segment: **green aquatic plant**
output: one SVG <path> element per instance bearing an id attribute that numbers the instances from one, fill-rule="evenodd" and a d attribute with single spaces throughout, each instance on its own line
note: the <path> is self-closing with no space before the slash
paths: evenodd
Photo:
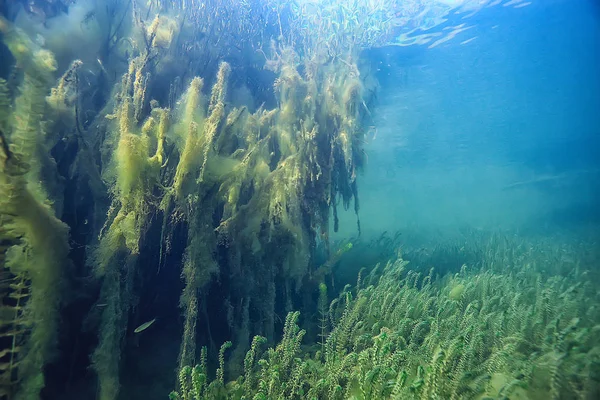
<path id="1" fill-rule="evenodd" d="M 311 261 L 320 242 L 328 249 L 330 209 L 335 209 L 336 230 L 339 197 L 347 208 L 353 198 L 358 212 L 356 173 L 363 163 L 361 120 L 367 112 L 364 84 L 357 66 L 357 51 L 351 51 L 331 62 L 308 57 L 302 49 L 280 38 L 273 43 L 266 65 L 278 76 L 274 83 L 277 106 L 272 109 L 228 106 L 227 99 L 232 66 L 219 60 L 233 39 L 224 36 L 215 41 L 214 32 L 227 32 L 223 24 L 241 26 L 249 34 L 239 44 L 251 48 L 265 39 L 257 24 L 250 23 L 258 14 L 228 2 L 184 10 L 174 3 L 150 2 L 144 6 L 132 1 L 133 28 L 127 37 L 118 37 L 129 31 L 111 27 L 110 47 L 116 56 L 127 58 L 128 67 L 93 126 L 100 143 L 102 177 L 113 200 L 90 261 L 101 283 L 99 341 L 93 356 L 102 398 L 114 398 L 118 391 L 120 356 L 137 296 L 133 281 L 147 272 L 136 265 L 155 217 L 162 219 L 158 272 L 173 251 L 173 232 L 182 227 L 186 240 L 181 272 L 184 285 L 179 304 L 184 316 L 179 365 L 194 365 L 197 355 L 198 320 L 203 319 L 209 349 L 215 349 L 207 306 L 208 290 L 217 277 L 229 286 L 227 323 L 236 343 L 232 358 L 241 361 L 250 344 L 251 331 L 260 331 L 270 341 L 274 340 L 278 313 L 291 310 L 299 290 L 313 291 L 314 284 L 332 272 L 326 268 L 311 279 Z M 167 98 L 155 88 L 173 78 Z M 101 77 L 108 77 L 119 65 L 102 65 Z M 215 75 L 208 97 L 203 94 L 204 82 Z M 191 68 L 183 72 L 172 60 L 179 59 Z M 228 13 L 232 19 L 215 18 L 217 9 Z M 186 83 L 188 89 L 179 97 L 179 90 Z M 200 23 L 193 27 L 187 19 Z"/>
<path id="2" fill-rule="evenodd" d="M 256 364 L 248 362 L 245 374 L 226 386 L 226 391 L 210 398 L 309 398 L 354 399 L 387 398 L 391 399 L 538 398 L 588 398 L 598 393 L 598 358 L 600 343 L 594 333 L 598 330 L 598 310 L 585 305 L 597 301 L 597 293 L 583 271 L 573 272 L 567 276 L 542 274 L 543 266 L 533 267 L 536 252 L 533 247 L 525 248 L 514 254 L 524 265 L 507 263 L 503 272 L 465 267 L 459 272 L 434 280 L 431 272 L 424 276 L 408 269 L 409 264 L 401 259 L 391 261 L 381 268 L 374 268 L 354 294 L 344 290 L 329 309 L 342 308 L 342 312 L 334 313 L 334 327 L 325 342 L 325 357 L 307 347 L 299 352 L 297 314 L 291 314 L 286 321 L 283 338 L 277 346 L 266 350 Z M 490 257 L 482 263 L 500 262 L 501 242 L 495 240 L 484 246 Z M 556 258 L 549 257 L 551 247 L 546 249 L 545 258 L 561 264 L 561 255 L 555 252 Z M 257 353 L 254 345 L 247 357 L 249 361 L 256 359 Z M 458 286 L 462 296 L 455 296 Z"/>
<path id="3" fill-rule="evenodd" d="M 325 348 L 325 341 L 328 335 L 329 322 L 327 288 L 327 286 L 324 282 L 319 285 L 318 311 L 319 313 L 319 330 L 320 328 L 319 336 L 321 343 L 321 354 L 324 354 Z"/>
<path id="4" fill-rule="evenodd" d="M 55 183 L 46 177 L 53 176 L 43 168 L 55 168 L 54 160 L 49 156 L 50 135 L 54 123 L 61 117 L 60 112 L 67 109 L 64 99 L 67 83 L 63 76 L 55 88 L 51 90 L 55 63 L 52 53 L 36 46 L 21 32 L 0 17 L 0 28 L 4 43 L 12 53 L 23 76 L 15 98 L 11 99 L 5 83 L 0 81 L 1 126 L 0 167 L 0 249 L 2 253 L 0 260 L 2 283 L 0 287 L 3 303 L 3 312 L 0 325 L 3 337 L 11 338 L 11 346 L 1 351 L 2 394 L 17 398 L 37 398 L 44 385 L 43 369 L 55 353 L 58 330 L 58 315 L 63 287 L 63 279 L 68 269 L 68 228 L 60 219 L 60 198 L 49 198 Z M 48 102 L 46 96 L 51 92 Z"/>
<path id="5" fill-rule="evenodd" d="M 98 348 L 94 352 L 93 358 L 100 388 L 100 399 L 115 399 L 119 389 L 120 355 L 124 336 L 128 326 L 129 314 L 135 304 L 133 283 L 137 275 L 137 260 L 140 253 L 140 242 L 148 226 L 149 217 L 159 206 L 159 201 L 155 200 L 155 191 L 160 189 L 160 172 L 164 162 L 164 145 L 169 127 L 169 110 L 155 106 L 151 107 L 150 115 L 141 120 L 147 102 L 146 95 L 150 59 L 156 56 L 154 42 L 159 25 L 158 16 L 147 28 L 142 25 L 141 33 L 147 45 L 141 49 L 140 55 L 130 60 L 128 70 L 123 76 L 113 105 L 114 113 L 104 115 L 109 122 L 104 147 L 107 166 L 103 173 L 103 179 L 112 192 L 112 202 L 94 254 L 95 272 L 103 281 L 99 302 L 105 305 L 102 311 Z"/>
<path id="6" fill-rule="evenodd" d="M 193 79 L 183 99 L 182 122 L 175 127 L 175 135 L 183 134 L 185 139 L 179 141 L 181 155 L 176 169 L 171 193 L 162 202 L 171 209 L 170 201 L 174 201 L 188 223 L 189 239 L 185 252 L 182 276 L 186 283 L 179 302 L 185 314 L 184 331 L 180 353 L 180 364 L 184 365 L 195 359 L 195 333 L 198 314 L 200 292 L 218 268 L 212 257 L 213 250 L 216 246 L 215 240 L 206 227 L 211 225 L 211 219 L 218 202 L 206 195 L 231 168 L 229 163 L 214 152 L 214 143 L 218 135 L 220 126 L 224 117 L 224 103 L 227 79 L 230 68 L 228 64 L 222 63 L 213 88 L 206 115 L 200 106 L 200 93 L 203 81 L 199 78 Z"/>

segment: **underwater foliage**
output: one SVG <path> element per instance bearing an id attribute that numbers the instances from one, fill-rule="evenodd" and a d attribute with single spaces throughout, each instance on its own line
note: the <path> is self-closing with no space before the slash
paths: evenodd
<path id="1" fill-rule="evenodd" d="M 480 269 L 464 265 L 460 272 L 436 277 L 433 269 L 426 275 L 409 269 L 410 264 L 400 258 L 376 267 L 353 288 L 348 287 L 330 304 L 328 312 L 332 328 L 323 346 L 301 347 L 304 331 L 298 327 L 298 313 L 289 313 L 285 323 L 283 337 L 276 347 L 264 348 L 264 339 L 256 336 L 244 362 L 244 374 L 222 386 L 219 379 L 206 384 L 206 367 L 186 368 L 180 378 L 181 393 L 173 392 L 171 399 L 264 399 L 275 398 L 298 399 L 475 399 L 496 398 L 535 399 L 596 398 L 600 389 L 598 375 L 600 353 L 598 307 L 588 305 L 598 303 L 598 293 L 585 270 L 574 270 L 567 276 L 553 275 L 547 276 L 534 251 L 518 251 L 519 260 L 511 260 L 514 253 L 505 251 L 497 240 L 486 245 L 487 254 Z M 543 248 L 550 261 L 560 265 L 561 252 Z M 494 271 L 491 264 L 503 264 L 503 272 Z M 202 381 L 200 392 L 193 383 Z"/>
<path id="2" fill-rule="evenodd" d="M 328 49 L 320 44 L 314 49 L 281 39 L 272 41 L 263 61 L 276 77 L 273 83 L 277 106 L 272 109 L 228 106 L 227 101 L 232 68 L 228 62 L 213 63 L 219 52 L 211 38 L 193 36 L 195 27 L 176 22 L 178 6 L 151 2 L 144 7 L 134 1 L 131 13 L 133 24 L 128 37 L 118 38 L 122 31 L 114 30 L 114 53 L 121 51 L 120 40 L 128 42 L 128 63 L 121 80 L 115 82 L 110 99 L 96 117 L 102 179 L 110 194 L 111 204 L 90 260 L 102 288 L 97 302 L 102 310 L 91 315 L 98 319 L 99 341 L 92 357 L 98 378 L 100 399 L 115 399 L 119 392 L 120 356 L 140 294 L 136 281 L 149 272 L 138 270 L 145 239 L 157 218 L 162 221 L 157 270 L 173 252 L 173 232 L 182 230 L 187 243 L 183 251 L 181 273 L 184 284 L 179 303 L 184 317 L 179 359 L 180 367 L 195 363 L 198 319 L 209 322 L 206 307 L 208 289 L 216 276 L 231 285 L 226 300 L 231 307 L 226 321 L 237 339 L 233 354 L 240 360 L 250 344 L 250 331 L 260 330 L 270 342 L 274 339 L 278 303 L 290 310 L 294 295 L 308 282 L 308 290 L 328 272 L 322 272 L 312 281 L 310 264 L 319 244 L 328 247 L 329 211 L 336 208 L 339 197 L 347 208 L 353 198 L 358 212 L 356 175 L 363 162 L 361 120 L 368 115 L 367 93 L 357 65 L 360 43 L 337 49 L 339 59 L 320 59 Z M 190 62 L 205 59 L 207 64 L 189 64 L 193 70 L 206 76 L 191 76 L 186 90 L 178 96 L 188 71 L 182 71 L 172 82 L 167 99 L 161 95 L 163 104 L 151 97 L 160 81 L 178 72 L 172 57 L 183 57 Z M 238 9 L 228 23 L 251 29 L 253 14 Z M 224 21 L 206 15 L 202 26 L 221 31 Z M 251 31 L 242 45 L 252 47 L 259 32 Z M 203 93 L 205 79 L 214 79 L 209 96 Z M 212 4 L 220 12 L 228 11 L 231 3 Z M 205 45 L 203 54 L 197 54 L 198 40 Z M 203 7 L 191 13 L 200 20 Z M 210 348 L 215 347 L 208 328 Z M 276 283 L 285 286 L 283 291 L 276 290 Z M 110 73 L 102 63 L 102 75 Z M 224 39 L 219 46 L 226 47 L 229 39 Z M 162 9 L 166 14 L 153 14 Z"/>
<path id="3" fill-rule="evenodd" d="M 22 32 L 0 19 L 0 27 L 5 45 L 10 49 L 23 76 L 18 88 L 18 94 L 12 98 L 6 81 L 0 81 L 1 112 L 2 118 L 0 156 L 0 263 L 1 273 L 2 317 L 0 321 L 1 339 L 10 343 L 2 348 L 0 368 L 1 380 L 0 395 L 18 398 L 35 398 L 44 384 L 43 368 L 54 354 L 58 329 L 58 313 L 63 287 L 62 278 L 68 267 L 68 227 L 56 217 L 60 212 L 60 200 L 48 196 L 59 182 L 43 170 L 55 162 L 48 156 L 55 120 L 63 117 L 68 107 L 66 100 L 69 83 L 66 75 L 59 79 L 58 85 L 50 91 L 53 79 L 52 74 L 56 67 L 52 53 L 44 49 L 36 48 Z"/>

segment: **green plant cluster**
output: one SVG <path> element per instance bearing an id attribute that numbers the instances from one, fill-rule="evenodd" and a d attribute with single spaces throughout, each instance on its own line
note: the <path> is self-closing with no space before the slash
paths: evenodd
<path id="1" fill-rule="evenodd" d="M 535 251 L 523 250 L 519 256 L 523 264 L 513 265 L 499 246 L 490 243 L 487 252 L 488 267 L 470 268 L 465 265 L 460 272 L 439 277 L 410 270 L 410 264 L 400 258 L 375 268 L 352 289 L 348 287 L 331 303 L 327 312 L 331 331 L 322 345 L 300 347 L 303 332 L 298 326 L 298 313 L 288 314 L 282 339 L 276 347 L 261 350 L 262 338 L 256 337 L 246 358 L 244 375 L 232 380 L 225 386 L 208 384 L 201 397 L 196 397 L 185 382 L 194 377 L 194 370 L 180 382 L 184 394 L 173 393 L 171 398 L 254 399 L 483 399 L 501 398 L 522 399 L 581 399 L 596 398 L 600 392 L 600 311 L 596 305 L 600 299 L 588 272 L 574 268 L 569 275 L 547 275 L 543 263 L 536 263 Z M 560 264 L 561 253 L 545 247 L 545 256 Z M 504 263 L 504 271 L 493 271 L 488 266 L 493 263 Z M 206 380 L 206 371 L 202 370 L 202 379 Z"/>
<path id="2" fill-rule="evenodd" d="M 3 41 L 17 61 L 22 78 L 12 93 L 7 82 L 0 78 L 0 301 L 0 339 L 4 341 L 0 354 L 0 397 L 23 398 L 35 398 L 44 384 L 43 367 L 54 357 L 58 331 L 58 310 L 62 302 L 63 277 L 68 269 L 68 227 L 59 219 L 61 199 L 52 196 L 55 187 L 59 185 L 58 179 L 45 171 L 54 167 L 54 161 L 48 154 L 59 117 L 68 120 L 69 116 L 66 99 L 69 88 L 67 74 L 79 66 L 77 62 L 60 78 L 56 87 L 52 88 L 53 72 L 57 67 L 52 53 L 33 44 L 23 32 L 9 25 L 7 21 L 0 17 L 0 31 Z"/>
<path id="3" fill-rule="evenodd" d="M 206 317 L 207 287 L 213 277 L 225 270 L 231 286 L 226 298 L 230 305 L 229 327 L 239 340 L 233 352 L 240 360 L 247 349 L 250 330 L 261 331 L 271 341 L 274 336 L 277 302 L 291 304 L 294 290 L 298 291 L 309 278 L 311 258 L 319 241 L 328 242 L 330 208 L 337 208 L 337 197 L 347 208 L 353 198 L 358 211 L 356 173 L 363 163 L 361 119 L 367 111 L 363 87 L 354 58 L 344 62 L 307 64 L 293 47 L 280 43 L 271 47 L 269 67 L 278 76 L 273 83 L 277 105 L 274 109 L 227 106 L 228 86 L 233 69 L 229 63 L 220 62 L 209 95 L 203 94 L 204 79 L 196 75 L 171 109 L 150 97 L 151 90 L 168 68 L 171 52 L 182 50 L 174 45 L 177 28 L 172 19 L 158 15 L 149 19 L 152 3 L 144 14 L 137 4 L 132 12 L 135 24 L 131 37 L 131 52 L 127 71 L 113 89 L 113 100 L 107 104 L 97 125 L 102 133 L 102 176 L 113 199 L 92 260 L 98 277 L 102 279 L 99 342 L 93 356 L 102 399 L 114 399 L 119 391 L 120 356 L 131 313 L 136 307 L 135 277 L 148 272 L 138 270 L 138 261 L 146 235 L 156 215 L 162 220 L 159 266 L 171 252 L 174 227 L 179 226 L 187 233 L 181 275 L 185 285 L 180 298 L 184 319 L 179 361 L 181 366 L 195 362 L 198 318 Z M 286 286 L 285 292 L 276 293 L 276 280 Z"/>

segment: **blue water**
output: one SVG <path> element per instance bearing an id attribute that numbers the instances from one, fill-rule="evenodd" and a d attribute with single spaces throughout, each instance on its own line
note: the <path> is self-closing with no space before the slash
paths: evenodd
<path id="1" fill-rule="evenodd" d="M 451 230 L 466 225 L 477 228 L 528 231 L 584 227 L 600 220 L 600 10 L 597 2 L 586 0 L 568 1 L 538 1 L 524 8 L 495 7 L 483 10 L 466 20 L 473 28 L 460 33 L 453 39 L 436 47 L 418 46 L 380 48 L 366 54 L 381 85 L 373 123 L 376 128 L 367 140 L 368 165 L 360 181 L 362 228 L 366 236 L 386 230 L 408 229 L 412 226 Z M 352 234 L 355 227 L 352 214 L 342 217 L 342 236 Z"/>

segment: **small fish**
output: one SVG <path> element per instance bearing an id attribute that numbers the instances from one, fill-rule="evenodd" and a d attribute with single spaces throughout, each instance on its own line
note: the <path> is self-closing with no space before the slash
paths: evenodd
<path id="1" fill-rule="evenodd" d="M 139 333 L 145 330 L 151 326 L 156 320 L 156 318 L 142 324 L 139 326 L 134 330 L 134 333 Z"/>
<path id="2" fill-rule="evenodd" d="M 108 73 L 105 68 L 101 60 L 99 59 L 101 58 L 97 58 L 97 61 L 100 66 L 102 71 L 107 75 L 108 75 Z"/>
<path id="3" fill-rule="evenodd" d="M 336 256 L 340 256 L 348 251 L 352 249 L 353 245 L 352 242 L 348 242 L 348 243 L 339 249 L 338 250 L 336 254 Z"/>

